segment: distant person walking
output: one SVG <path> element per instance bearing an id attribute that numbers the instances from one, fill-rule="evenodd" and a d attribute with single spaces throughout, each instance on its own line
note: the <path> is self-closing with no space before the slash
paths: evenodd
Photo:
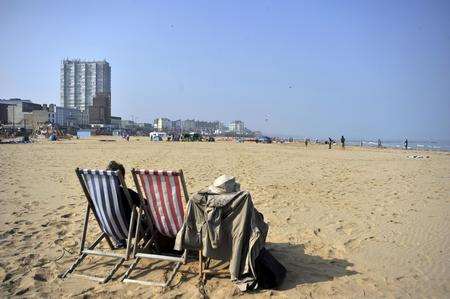
<path id="1" fill-rule="evenodd" d="M 382 144 L 381 139 L 378 139 L 378 148 L 382 148 Z"/>
<path id="2" fill-rule="evenodd" d="M 342 134 L 341 138 L 340 142 L 341 140 L 341 145 L 344 150 L 345 146 L 345 139 L 343 135 Z"/>
<path id="3" fill-rule="evenodd" d="M 307 148 L 309 142 L 309 138 L 306 138 L 305 141 L 305 147 Z"/>
<path id="4" fill-rule="evenodd" d="M 404 145 L 406 151 L 408 148 L 408 139 L 406 138 L 404 142 Z"/>
<path id="5" fill-rule="evenodd" d="M 329 137 L 328 144 L 329 145 L 329 149 L 331 149 L 332 144 L 333 140 Z"/>

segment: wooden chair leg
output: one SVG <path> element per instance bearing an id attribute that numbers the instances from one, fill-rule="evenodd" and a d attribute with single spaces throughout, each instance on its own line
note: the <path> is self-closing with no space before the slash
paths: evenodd
<path id="1" fill-rule="evenodd" d="M 205 270 L 209 269 L 210 264 L 211 262 L 211 258 L 205 258 L 205 264 L 204 269 L 207 269 Z"/>
<path id="2" fill-rule="evenodd" d="M 128 278 L 131 273 L 135 268 L 139 262 L 140 260 L 140 259 L 138 256 L 133 263 L 131 265 L 122 278 L 121 281 L 123 281 Z"/>
<path id="3" fill-rule="evenodd" d="M 168 287 L 173 279 L 174 277 L 181 265 L 181 262 L 179 262 L 175 264 L 170 275 L 165 283 L 165 286 L 163 287 Z"/>
<path id="4" fill-rule="evenodd" d="M 138 249 L 138 244 L 140 240 L 141 221 L 142 208 L 140 207 L 139 207 L 137 216 L 137 220 L 136 225 L 134 242 L 133 249 L 131 255 L 134 259 Z"/>
<path id="5" fill-rule="evenodd" d="M 169 276 L 164 282 L 154 281 L 148 281 L 144 280 L 132 279 L 128 278 L 131 274 L 131 273 L 135 268 L 141 258 L 138 256 L 123 277 L 121 281 L 122 281 L 126 283 L 138 283 L 143 285 L 158 286 L 165 288 L 169 287 L 170 284 L 180 267 L 183 262 L 182 260 L 175 261 L 174 263 L 175 263 Z M 153 267 L 153 266 L 149 267 L 152 271 Z"/>
<path id="6" fill-rule="evenodd" d="M 199 280 L 201 284 L 205 284 L 206 282 L 206 273 L 205 269 L 206 263 L 206 259 L 203 257 L 202 252 L 203 251 L 199 250 L 199 263 L 200 269 Z"/>
<path id="7" fill-rule="evenodd" d="M 61 275 L 60 274 L 60 278 L 66 278 L 68 274 L 72 273 L 75 269 L 84 259 L 87 255 L 88 254 L 81 254 L 77 259 L 71 266 L 68 270 Z"/>
<path id="8" fill-rule="evenodd" d="M 114 274 L 119 268 L 123 263 L 126 260 L 123 258 L 122 257 L 119 261 L 104 279 L 102 282 L 102 283 L 106 283 L 107 282 L 112 278 Z"/>
<path id="9" fill-rule="evenodd" d="M 198 251 L 199 259 L 199 280 L 202 281 L 203 279 L 203 261 L 202 254 L 201 250 Z"/>
<path id="10" fill-rule="evenodd" d="M 81 253 L 77 259 L 66 272 L 65 272 L 59 277 L 64 278 L 69 274 L 72 273 L 75 269 L 84 259 L 87 255 L 88 254 L 82 253 Z M 88 249 L 91 250 L 95 248 L 102 240 L 106 235 L 105 233 L 102 233 L 94 242 Z"/>

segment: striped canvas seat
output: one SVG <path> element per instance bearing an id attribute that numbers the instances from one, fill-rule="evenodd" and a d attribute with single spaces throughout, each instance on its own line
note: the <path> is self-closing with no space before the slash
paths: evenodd
<path id="1" fill-rule="evenodd" d="M 105 283 L 111 279 L 123 262 L 130 259 L 133 239 L 132 238 L 136 229 L 137 206 L 133 202 L 125 182 L 123 175 L 120 171 L 92 170 L 76 168 L 75 171 L 87 201 L 86 211 L 80 245 L 80 250 L 77 260 L 71 265 L 69 269 L 62 274 L 60 278 L 64 278 L 70 275 L 84 277 L 101 283 Z M 106 277 L 101 277 L 77 273 L 74 272 L 87 256 L 107 257 L 117 259 L 117 263 L 112 268 Z M 96 234 L 96 232 L 88 232 L 89 223 L 93 220 L 90 216 L 91 212 L 95 219 L 95 221 L 99 226 L 101 233 L 92 243 L 87 239 L 88 235 Z M 109 248 L 97 249 L 103 240 L 105 240 Z M 126 248 L 125 252 L 122 251 L 123 243 L 118 241 L 126 241 Z M 115 245 L 113 241 L 117 241 Z"/>
<path id="2" fill-rule="evenodd" d="M 133 179 L 139 194 L 140 202 L 138 213 L 137 226 L 135 238 L 135 245 L 133 249 L 133 256 L 135 260 L 130 266 L 128 270 L 123 277 L 123 282 L 166 287 L 169 285 L 181 265 L 186 262 L 187 251 L 179 252 L 173 252 L 161 251 L 158 243 L 160 240 L 160 234 L 170 237 L 175 237 L 182 227 L 184 220 L 184 206 L 183 201 L 188 202 L 189 198 L 182 170 L 175 171 L 141 170 L 131 169 Z M 165 261 L 173 264 L 172 272 L 162 281 L 142 280 L 129 277 L 141 259 L 148 259 Z M 145 229 L 141 228 L 141 222 L 140 220 L 143 215 L 150 224 Z M 139 245 L 142 236 L 150 236 L 150 239 Z"/>
<path id="3" fill-rule="evenodd" d="M 101 225 L 102 231 L 115 241 L 127 239 L 128 234 L 129 220 L 125 212 L 130 209 L 128 207 L 124 207 L 125 198 L 123 192 L 120 192 L 120 183 L 117 171 L 88 170 L 82 169 L 81 174 L 85 182 L 95 210 L 95 212 Z"/>
<path id="4" fill-rule="evenodd" d="M 138 179 L 139 186 L 142 191 L 145 203 L 149 209 L 152 219 L 157 230 L 162 234 L 169 237 L 175 237 L 183 225 L 184 217 L 182 194 L 181 173 L 177 171 L 138 170 L 135 170 L 135 174 Z"/>

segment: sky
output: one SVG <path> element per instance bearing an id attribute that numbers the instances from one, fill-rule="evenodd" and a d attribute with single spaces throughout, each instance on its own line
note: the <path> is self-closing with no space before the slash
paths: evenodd
<path id="1" fill-rule="evenodd" d="M 226 123 L 233 120 L 243 120 L 248 128 L 271 134 L 282 134 L 296 136 L 323 137 L 344 135 L 348 138 L 423 139 L 450 140 L 450 1 L 153 1 L 44 1 L 0 0 L 0 98 L 18 97 L 41 103 L 60 103 L 60 62 L 66 58 L 108 60 L 112 70 L 112 114 L 127 119 L 133 118 L 139 122 L 153 122 L 153 118 L 220 120 Z"/>

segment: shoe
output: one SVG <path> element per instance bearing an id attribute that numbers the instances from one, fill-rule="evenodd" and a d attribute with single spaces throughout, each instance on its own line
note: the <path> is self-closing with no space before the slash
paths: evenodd
<path id="1" fill-rule="evenodd" d="M 126 240 L 120 240 L 116 242 L 116 248 L 120 249 L 121 248 L 126 248 Z"/>

